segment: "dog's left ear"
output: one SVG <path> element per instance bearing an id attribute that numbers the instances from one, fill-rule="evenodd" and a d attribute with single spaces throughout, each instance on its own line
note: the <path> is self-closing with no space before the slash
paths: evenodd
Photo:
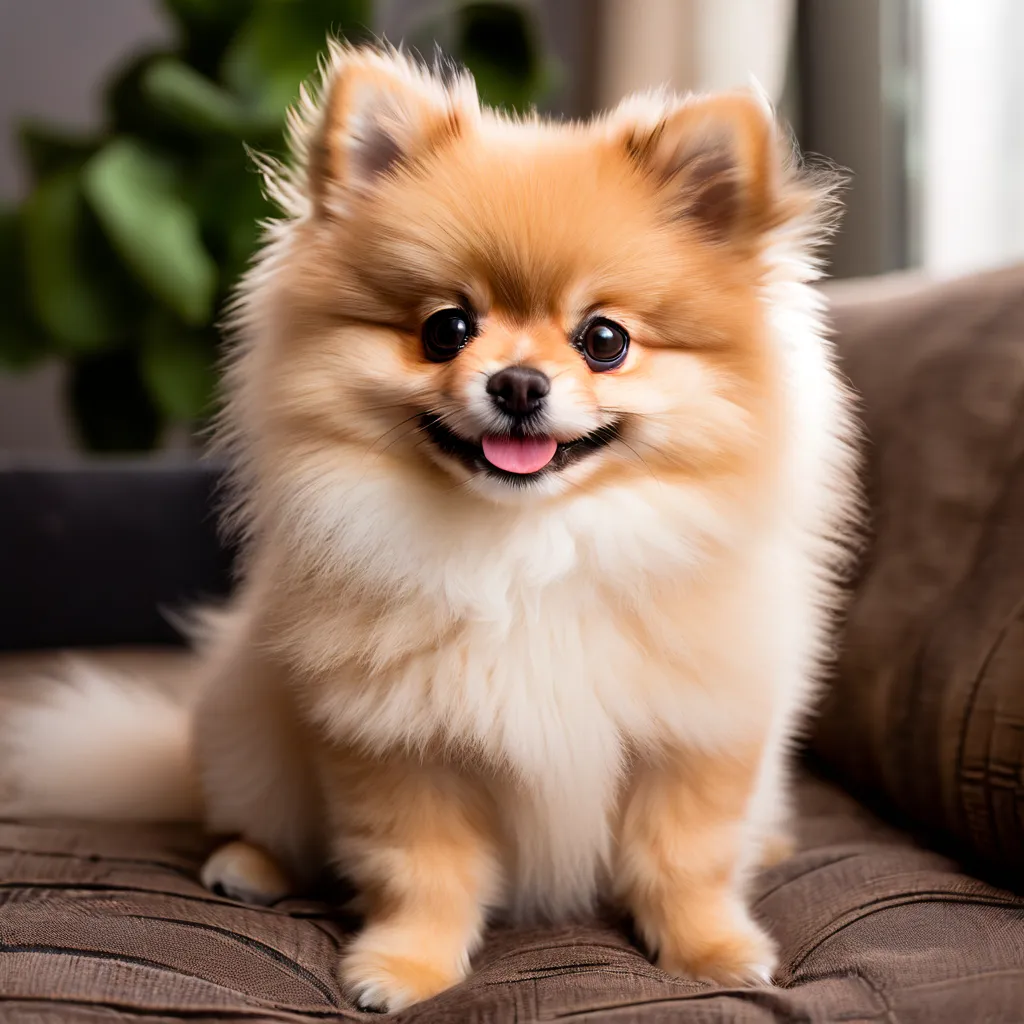
<path id="1" fill-rule="evenodd" d="M 307 187 L 316 209 L 328 209 L 334 196 L 371 191 L 381 179 L 438 147 L 456 139 L 479 117 L 479 104 L 472 79 L 465 73 L 452 73 L 446 78 L 430 71 L 398 51 L 373 48 L 334 47 L 331 60 L 325 72 L 324 101 L 319 124 L 309 152 L 307 164 Z"/>
<path id="2" fill-rule="evenodd" d="M 777 219 L 782 166 L 774 121 L 768 102 L 750 92 L 707 97 L 690 97 L 676 101 L 658 96 L 640 96 L 627 99 L 612 116 L 611 123 L 617 144 L 624 146 L 639 167 L 655 178 L 665 195 L 670 215 L 698 223 L 710 237 L 722 241 L 749 239 L 768 229 Z"/>

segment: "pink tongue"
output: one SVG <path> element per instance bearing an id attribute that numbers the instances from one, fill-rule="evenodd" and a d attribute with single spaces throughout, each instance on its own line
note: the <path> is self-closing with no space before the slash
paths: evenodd
<path id="1" fill-rule="evenodd" d="M 485 457 L 494 466 L 507 472 L 525 474 L 536 472 L 546 466 L 555 455 L 557 445 L 555 439 L 541 437 L 521 438 L 486 436 L 482 440 L 482 446 Z"/>

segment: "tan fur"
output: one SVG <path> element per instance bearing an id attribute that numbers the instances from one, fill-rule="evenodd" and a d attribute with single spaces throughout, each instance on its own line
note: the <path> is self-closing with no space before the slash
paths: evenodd
<path id="1" fill-rule="evenodd" d="M 427 997 L 459 981 L 469 970 L 469 958 L 482 937 L 486 911 L 500 904 L 502 878 L 496 838 L 495 813 L 484 790 L 449 767 L 396 758 L 385 761 L 336 750 L 322 753 L 321 763 L 334 855 L 357 885 L 370 923 L 347 951 L 340 970 L 344 981 L 361 995 L 363 1003 L 395 1009 Z"/>
<path id="2" fill-rule="evenodd" d="M 209 825 L 271 853 L 300 885 L 329 858 L 361 888 L 368 922 L 342 958 L 341 978 L 361 1004 L 397 1010 L 463 978 L 490 913 L 563 919 L 589 911 L 600 893 L 621 897 L 665 970 L 722 981 L 766 981 L 774 967 L 773 944 L 744 906 L 744 882 L 785 830 L 787 749 L 811 698 L 836 599 L 834 571 L 854 503 L 846 396 L 833 370 L 813 281 L 829 195 L 797 168 L 758 98 L 638 96 L 588 125 L 511 119 L 480 108 L 466 75 L 442 83 L 398 53 L 335 49 L 318 97 L 306 96 L 292 120 L 294 165 L 267 169 L 269 188 L 284 210 L 238 297 L 221 440 L 236 469 L 234 522 L 245 542 L 244 580 L 231 607 L 208 623 L 192 737 Z M 485 380 L 509 364 L 527 364 L 549 375 L 549 436 L 562 443 L 616 427 L 612 442 L 520 488 L 444 453 L 423 429 L 428 412 L 464 441 L 479 442 L 493 413 Z M 420 327 L 434 311 L 458 305 L 475 311 L 480 332 L 452 361 L 425 359 Z M 592 313 L 618 321 L 631 335 L 626 362 L 611 372 L 592 372 L 571 340 Z"/>
<path id="3" fill-rule="evenodd" d="M 691 751 L 674 752 L 637 769 L 625 802 L 615 869 L 616 889 L 633 911 L 637 927 L 665 970 L 726 983 L 770 980 L 766 966 L 775 960 L 771 942 L 750 918 L 739 897 L 745 847 L 749 845 L 745 819 L 761 758 L 760 748 L 728 755 L 709 756 Z"/>
<path id="4" fill-rule="evenodd" d="M 275 860 L 262 849 L 248 842 L 231 841 L 218 848 L 203 866 L 202 881 L 208 888 L 221 890 L 226 895 L 242 901 L 263 904 L 270 904 L 287 896 L 292 891 L 292 884 Z"/>

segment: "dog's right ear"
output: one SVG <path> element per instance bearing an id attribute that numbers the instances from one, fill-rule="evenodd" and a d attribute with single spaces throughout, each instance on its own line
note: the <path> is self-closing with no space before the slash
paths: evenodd
<path id="1" fill-rule="evenodd" d="M 460 136 L 479 116 L 479 104 L 472 78 L 464 73 L 452 74 L 443 81 L 399 52 L 367 48 L 335 47 L 324 76 L 323 103 L 320 125 L 311 143 L 307 164 L 309 194 L 318 213 L 344 208 L 345 195 L 370 192 L 385 176 L 395 173 L 433 149 Z"/>
<path id="2" fill-rule="evenodd" d="M 764 98 L 754 93 L 675 97 L 661 92 L 628 97 L 610 117 L 613 136 L 635 163 L 658 182 L 672 217 L 701 225 L 709 238 L 720 242 L 735 241 L 758 235 L 775 224 L 783 214 L 783 165 L 772 112 Z"/>

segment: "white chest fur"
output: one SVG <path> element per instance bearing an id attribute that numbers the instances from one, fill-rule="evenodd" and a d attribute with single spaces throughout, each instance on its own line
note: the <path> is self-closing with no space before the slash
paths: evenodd
<path id="1" fill-rule="evenodd" d="M 449 559 L 445 595 L 392 604 L 374 624 L 376 643 L 417 633 L 433 615 L 440 622 L 425 635 L 442 636 L 382 666 L 352 674 L 320 701 L 320 716 L 337 737 L 357 737 L 379 749 L 443 744 L 480 753 L 494 771 L 498 809 L 515 857 L 511 866 L 513 905 L 522 912 L 570 913 L 588 905 L 611 854 L 612 821 L 629 756 L 662 741 L 716 747 L 766 713 L 766 700 L 744 691 L 752 658 L 761 663 L 768 699 L 774 672 L 765 648 L 776 634 L 751 624 L 742 644 L 716 642 L 720 619 L 731 618 L 736 603 L 760 602 L 757 565 L 746 566 L 743 585 L 731 589 L 727 607 L 707 600 L 692 571 L 694 553 L 679 537 L 696 535 L 692 530 L 658 536 L 665 526 L 653 515 L 648 523 L 606 530 L 600 539 L 556 521 L 503 550 L 504 559 L 479 548 L 473 559 L 473 534 L 462 538 L 463 573 L 454 573 Z M 454 610 L 454 627 L 444 630 L 441 609 Z M 594 558 L 589 544 L 598 544 L 602 558 Z"/>

